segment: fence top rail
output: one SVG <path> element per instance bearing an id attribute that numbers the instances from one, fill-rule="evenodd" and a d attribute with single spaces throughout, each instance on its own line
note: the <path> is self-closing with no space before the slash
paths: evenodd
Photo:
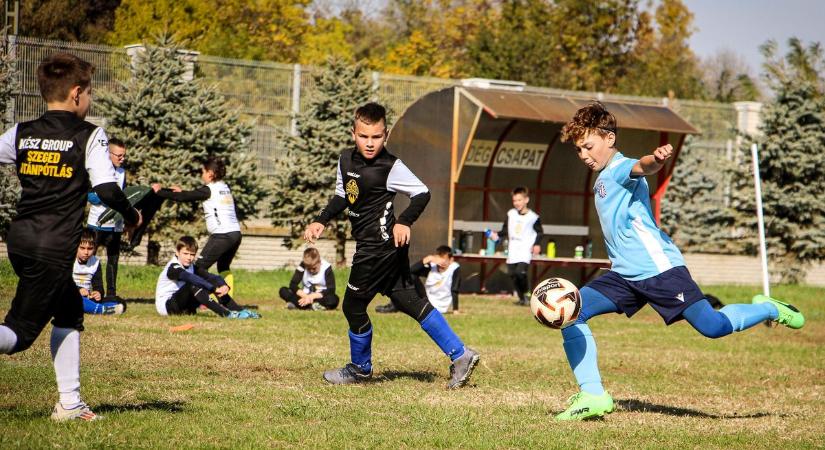
<path id="1" fill-rule="evenodd" d="M 44 47 L 51 47 L 65 49 L 74 49 L 88 51 L 111 53 L 126 53 L 125 47 L 110 46 L 102 44 L 92 44 L 80 42 L 66 41 L 42 38 L 21 36 L 8 36 L 11 41 L 19 45 L 20 44 Z"/>
<path id="2" fill-rule="evenodd" d="M 293 64 L 282 63 L 267 61 L 247 60 L 222 57 L 207 55 L 198 55 L 198 63 L 209 63 L 236 66 L 250 67 L 270 69 L 292 70 L 294 66 Z"/>

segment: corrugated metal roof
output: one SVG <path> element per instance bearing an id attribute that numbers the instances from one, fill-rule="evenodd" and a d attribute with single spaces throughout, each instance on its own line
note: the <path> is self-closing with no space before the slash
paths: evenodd
<path id="1" fill-rule="evenodd" d="M 570 120 L 578 109 L 586 105 L 590 100 L 572 98 L 540 93 L 468 88 L 460 88 L 482 103 L 484 110 L 494 118 L 511 119 L 564 123 Z M 602 101 L 608 110 L 615 115 L 619 128 L 626 128 L 692 134 L 699 134 L 698 130 L 674 111 L 665 106 L 626 102 Z"/>

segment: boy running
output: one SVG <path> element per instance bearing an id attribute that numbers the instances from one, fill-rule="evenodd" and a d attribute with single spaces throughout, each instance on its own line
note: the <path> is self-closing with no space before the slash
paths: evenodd
<path id="1" fill-rule="evenodd" d="M 11 224 L 7 239 L 9 259 L 19 279 L 14 299 L 0 329 L 0 353 L 12 354 L 29 348 L 51 318 L 53 326 L 50 344 L 60 398 L 50 417 L 58 422 L 73 419 L 92 420 L 99 418 L 80 398 L 80 333 L 83 329 L 83 306 L 81 297 L 72 277 L 72 268 L 81 234 L 84 207 L 90 186 L 102 201 L 121 214 L 127 225 L 140 225 L 141 214 L 130 205 L 120 188 L 108 153 L 106 132 L 102 129 L 84 120 L 91 105 L 91 77 L 94 71 L 93 65 L 69 53 L 56 53 L 43 60 L 36 71 L 41 94 L 47 105 L 47 112 L 35 120 L 16 124 L 0 137 L 0 164 L 15 164 L 22 188 L 16 216 Z"/>
<path id="2" fill-rule="evenodd" d="M 407 167 L 401 160 L 383 149 L 388 136 L 385 108 L 377 103 L 368 103 L 356 109 L 352 133 L 357 148 L 342 152 L 338 163 L 335 195 L 305 231 L 304 237 L 310 244 L 320 237 L 327 223 L 347 208 L 356 245 L 351 272 L 345 293 L 342 308 L 349 325 L 351 361 L 342 368 L 326 371 L 323 379 L 332 384 L 345 384 L 362 382 L 372 378 L 371 344 L 373 331 L 366 307 L 377 293 L 381 293 L 388 296 L 398 309 L 415 319 L 452 362 L 447 388 L 454 389 L 465 385 L 479 360 L 479 354 L 464 345 L 460 338 L 453 332 L 442 315 L 417 291 L 409 270 L 408 247 L 410 239 L 410 228 L 423 211 L 430 198 L 429 190 Z M 396 220 L 392 200 L 398 192 L 410 197 L 410 204 Z"/>
<path id="3" fill-rule="evenodd" d="M 750 304 L 730 304 L 716 312 L 688 273 L 682 255 L 667 235 L 658 228 L 651 213 L 649 189 L 644 177 L 658 172 L 672 155 L 672 147 L 666 144 L 638 160 L 625 157 L 615 147 L 617 128 L 616 119 L 601 103 L 595 102 L 577 111 L 573 119 L 562 128 L 562 140 L 573 142 L 579 157 L 588 168 L 598 173 L 593 189 L 595 202 L 612 266 L 610 271 L 581 288 L 582 309 L 576 323 L 562 330 L 565 352 L 581 391 L 570 398 L 570 407 L 555 417 L 559 420 L 575 420 L 604 415 L 613 411 L 613 398 L 603 389 L 597 363 L 595 341 L 586 322 L 593 316 L 608 313 L 625 313 L 629 318 L 649 302 L 668 325 L 685 318 L 702 336 L 717 338 L 749 328 L 766 320 L 772 320 L 796 330 L 804 325 L 804 316 L 793 306 L 762 295 L 755 296 Z"/>

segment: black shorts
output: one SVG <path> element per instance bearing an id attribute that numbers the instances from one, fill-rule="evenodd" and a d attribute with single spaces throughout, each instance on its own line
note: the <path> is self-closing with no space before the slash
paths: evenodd
<path id="1" fill-rule="evenodd" d="M 165 304 L 168 315 L 192 315 L 196 314 L 200 304 L 195 297 L 195 290 L 200 289 L 188 283 L 186 283 L 167 300 Z"/>
<path id="2" fill-rule="evenodd" d="M 19 279 L 14 299 L 4 321 L 4 325 L 13 330 L 19 339 L 15 351 L 26 349 L 39 335 L 51 318 L 54 327 L 72 328 L 83 332 L 83 305 L 82 298 L 72 276 L 71 266 L 64 267 L 39 261 L 21 255 L 9 253 L 9 258 L 15 272 Z"/>
<path id="3" fill-rule="evenodd" d="M 409 269 L 408 246 L 396 248 L 390 241 L 389 245 L 371 246 L 359 246 L 353 258 L 353 263 L 346 289 L 353 295 L 369 299 L 380 293 L 389 296 L 394 290 L 415 289 L 415 285 Z"/>
<path id="4" fill-rule="evenodd" d="M 703 299 L 704 295 L 699 287 L 691 277 L 686 267 L 678 266 L 653 277 L 637 281 L 626 280 L 612 270 L 585 285 L 596 290 L 604 295 L 618 306 L 619 311 L 630 317 L 642 308 L 647 302 L 661 316 L 668 325 L 682 319 L 682 314 L 685 309 L 694 303 Z"/>
<path id="5" fill-rule="evenodd" d="M 231 263 L 234 258 L 241 243 L 242 235 L 240 232 L 232 232 L 228 233 L 218 233 L 210 235 L 199 256 L 195 263 L 199 267 L 208 270 L 213 264 L 218 263 L 218 270 L 228 270 Z"/>

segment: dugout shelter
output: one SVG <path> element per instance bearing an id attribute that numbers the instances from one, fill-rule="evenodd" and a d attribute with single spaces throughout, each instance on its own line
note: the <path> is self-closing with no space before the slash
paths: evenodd
<path id="1" fill-rule="evenodd" d="M 425 212 L 415 225 L 410 252 L 411 262 L 431 252 L 438 246 L 446 244 L 475 255 L 485 246 L 484 229 L 499 230 L 508 210 L 512 207 L 510 192 L 513 187 L 523 185 L 530 189 L 530 207 L 540 214 L 545 234 L 542 250 L 551 238 L 559 257 L 573 257 L 575 247 L 593 241 L 592 259 L 606 258 L 603 237 L 594 205 L 592 187 L 596 175 L 580 162 L 571 143 L 560 143 L 561 126 L 592 99 L 547 91 L 531 90 L 517 83 L 482 88 L 473 82 L 432 92 L 422 97 L 407 108 L 392 127 L 387 146 L 390 152 L 400 157 L 430 189 L 432 198 Z M 673 145 L 675 155 L 657 175 L 648 177 L 655 218 L 659 220 L 661 202 L 686 136 L 698 133 L 697 129 L 666 105 L 638 102 L 601 100 L 618 121 L 617 148 L 626 156 L 638 158 L 667 143 Z M 406 207 L 406 199 L 399 195 L 396 212 Z M 476 271 L 477 267 L 462 271 L 466 274 Z M 485 278 L 485 268 L 481 266 L 481 279 Z"/>

